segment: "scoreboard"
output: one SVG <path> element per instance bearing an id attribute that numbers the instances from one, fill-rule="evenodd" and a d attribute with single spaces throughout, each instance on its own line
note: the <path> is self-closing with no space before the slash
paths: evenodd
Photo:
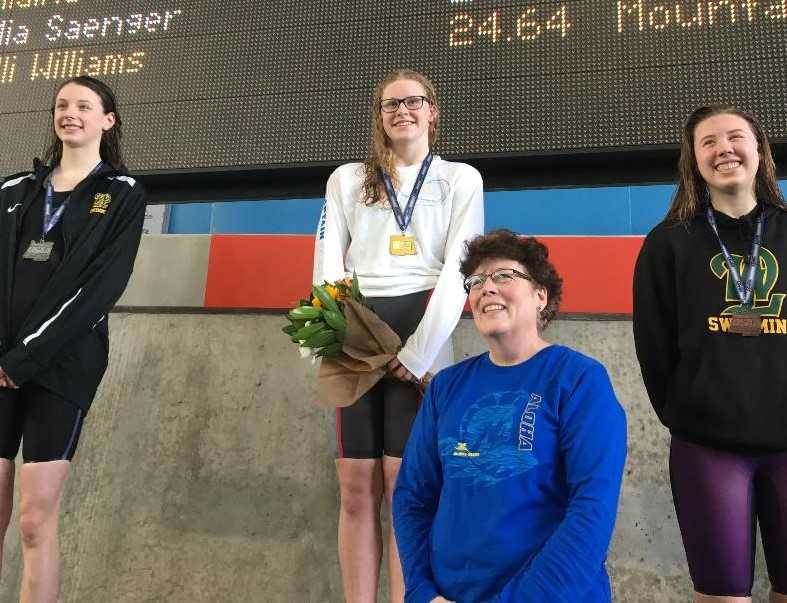
<path id="1" fill-rule="evenodd" d="M 438 152 L 454 157 L 571 155 L 578 152 L 656 148 L 677 144 L 684 117 L 699 104 L 729 101 L 759 116 L 773 140 L 787 142 L 787 0 L 399 0 L 390 3 L 365 0 L 118 0 L 0 0 L 0 175 L 24 169 L 42 152 L 51 126 L 49 112 L 56 83 L 82 73 L 106 80 L 116 91 L 124 124 L 125 154 L 133 171 L 155 173 L 324 165 L 362 158 L 368 146 L 369 106 L 373 84 L 392 68 L 409 68 L 425 72 L 436 84 L 443 117 Z"/>

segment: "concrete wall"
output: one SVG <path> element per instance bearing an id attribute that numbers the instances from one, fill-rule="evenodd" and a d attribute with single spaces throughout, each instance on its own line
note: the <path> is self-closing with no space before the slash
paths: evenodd
<path id="1" fill-rule="evenodd" d="M 333 470 L 334 439 L 331 413 L 314 407 L 315 369 L 300 359 L 280 331 L 281 316 L 253 314 L 115 314 L 111 316 L 112 341 L 110 367 L 84 431 L 65 494 L 62 525 L 63 603 L 320 602 L 342 601 L 335 547 L 337 492 Z M 666 464 L 668 436 L 652 415 L 640 379 L 628 322 L 558 321 L 548 331 L 548 339 L 571 346 L 601 360 L 608 368 L 629 420 L 630 450 L 616 531 L 609 559 L 616 602 L 688 601 L 691 590 L 669 492 Z M 20 555 L 15 521 L 7 538 L 7 567 L 0 583 L 0 602 L 13 602 L 20 578 Z M 454 340 L 459 357 L 480 352 L 484 347 L 470 321 L 463 321 Z M 764 562 L 759 557 L 755 600 L 766 600 Z"/>
<path id="2" fill-rule="evenodd" d="M 118 302 L 119 307 L 139 307 L 144 306 L 190 308 L 202 308 L 204 304 L 211 241 L 209 237 L 198 235 L 146 235 L 142 239 L 135 262 L 134 272 L 122 297 Z"/>

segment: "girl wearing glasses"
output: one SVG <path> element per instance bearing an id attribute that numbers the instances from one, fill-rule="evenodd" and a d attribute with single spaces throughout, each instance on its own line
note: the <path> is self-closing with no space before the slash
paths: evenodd
<path id="1" fill-rule="evenodd" d="M 771 585 L 771 603 L 787 603 L 787 370 L 787 270 L 787 206 L 775 176 L 775 166 L 764 130 L 751 115 L 729 106 L 705 106 L 694 111 L 684 125 L 679 166 L 679 183 L 666 218 L 648 234 L 637 262 L 634 281 L 634 339 L 645 385 L 657 416 L 671 431 L 669 464 L 672 493 L 697 602 L 751 601 L 756 530 L 755 523 L 759 523 Z"/>
<path id="2" fill-rule="evenodd" d="M 466 298 L 457 274 L 463 242 L 483 231 L 483 185 L 479 173 L 469 165 L 445 161 L 432 153 L 440 116 L 434 85 L 418 72 L 396 71 L 376 85 L 372 101 L 370 153 L 365 162 L 342 165 L 330 176 L 317 236 L 313 279 L 316 284 L 358 274 L 361 289 L 379 315 L 400 335 L 404 346 L 389 366 L 390 375 L 350 407 L 336 409 L 337 471 L 341 495 L 338 543 L 345 599 L 354 603 L 376 601 L 382 548 L 380 508 L 384 498 L 389 510 L 402 455 L 420 401 L 416 384 L 430 370 L 451 364 L 450 336 L 458 321 Z M 388 540 L 390 601 L 403 601 L 402 573 L 389 520 Z"/>
<path id="3" fill-rule="evenodd" d="M 54 602 L 59 598 L 58 521 L 60 500 L 85 417 L 108 363 L 108 313 L 123 291 L 133 267 L 145 215 L 145 197 L 140 185 L 126 172 L 120 150 L 121 122 L 112 90 L 102 82 L 85 76 L 67 80 L 57 88 L 52 106 L 52 141 L 45 157 L 49 165 L 35 161 L 33 170 L 8 177 L 0 187 L 0 376 L 0 563 L 4 538 L 11 517 L 15 477 L 19 482 L 19 518 L 24 566 L 21 588 L 21 601 Z M 21 444 L 23 463 L 17 472 L 14 461 Z"/>
<path id="4" fill-rule="evenodd" d="M 409 602 L 596 603 L 612 600 L 604 561 L 614 524 L 626 450 L 625 414 L 615 397 L 607 372 L 598 362 L 568 348 L 546 342 L 541 333 L 559 309 L 563 282 L 548 259 L 547 247 L 532 238 L 522 238 L 504 229 L 471 240 L 461 267 L 475 324 L 490 351 L 441 371 L 430 384 L 407 445 L 394 498 L 394 520 Z"/>

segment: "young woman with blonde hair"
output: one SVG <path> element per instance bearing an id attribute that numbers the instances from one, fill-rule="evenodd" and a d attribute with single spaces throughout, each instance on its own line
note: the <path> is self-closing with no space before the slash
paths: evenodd
<path id="1" fill-rule="evenodd" d="M 459 319 L 466 298 L 458 272 L 464 241 L 483 231 L 483 186 L 479 172 L 465 164 L 445 161 L 432 153 L 441 116 L 434 86 L 424 75 L 411 71 L 395 71 L 376 84 L 371 109 L 371 138 L 369 155 L 364 163 L 349 163 L 338 168 L 329 179 L 317 235 L 313 279 L 315 283 L 330 282 L 357 273 L 362 291 L 380 316 L 400 335 L 404 346 L 389 366 L 390 378 L 385 379 L 352 406 L 336 410 L 337 457 L 336 464 L 340 488 L 339 557 L 346 600 L 353 603 L 375 602 L 383 547 L 379 512 L 384 498 L 389 509 L 388 562 L 391 601 L 403 601 L 403 580 L 390 520 L 391 499 L 405 444 L 419 405 L 418 381 L 432 368 L 451 364 L 450 336 Z"/>

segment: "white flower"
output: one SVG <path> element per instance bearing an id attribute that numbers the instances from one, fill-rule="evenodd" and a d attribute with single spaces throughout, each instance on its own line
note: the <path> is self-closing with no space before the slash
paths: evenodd
<path id="1" fill-rule="evenodd" d="M 316 364 L 318 359 L 317 352 L 318 350 L 313 348 L 303 347 L 302 345 L 298 347 L 301 359 L 311 358 L 312 365 Z M 299 343 L 301 344 L 304 342 L 302 341 Z"/>

